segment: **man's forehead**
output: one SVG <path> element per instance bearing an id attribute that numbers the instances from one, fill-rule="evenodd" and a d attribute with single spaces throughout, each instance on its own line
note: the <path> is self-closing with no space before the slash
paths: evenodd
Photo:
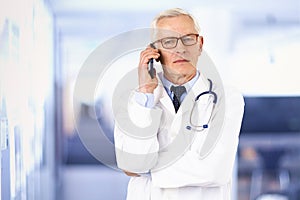
<path id="1" fill-rule="evenodd" d="M 190 17 L 182 15 L 183 16 L 171 17 L 166 17 L 159 20 L 156 27 L 158 29 L 154 31 L 156 32 L 156 38 L 169 37 L 177 37 L 188 34 L 193 33 L 197 33 L 196 28 L 195 30 L 195 25 L 193 21 Z"/>
<path id="2" fill-rule="evenodd" d="M 157 40 L 168 37 L 180 37 L 187 34 L 195 33 L 195 31 L 192 31 L 186 30 L 183 32 L 179 32 L 167 29 L 160 29 L 158 28 L 154 30 L 153 39 L 156 40 Z"/>
<path id="3" fill-rule="evenodd" d="M 157 38 L 158 37 L 169 37 L 171 36 L 178 37 L 182 35 L 180 32 L 175 31 L 167 29 L 159 29 L 159 28 L 155 30 Z"/>

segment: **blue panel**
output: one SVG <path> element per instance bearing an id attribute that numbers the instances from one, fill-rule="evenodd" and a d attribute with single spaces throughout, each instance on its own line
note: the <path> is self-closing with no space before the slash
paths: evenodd
<path id="1" fill-rule="evenodd" d="M 269 132 L 275 133 L 290 132 L 300 133 L 300 97 L 245 97 L 245 112 L 243 120 L 242 129 L 242 133 L 246 133 Z"/>

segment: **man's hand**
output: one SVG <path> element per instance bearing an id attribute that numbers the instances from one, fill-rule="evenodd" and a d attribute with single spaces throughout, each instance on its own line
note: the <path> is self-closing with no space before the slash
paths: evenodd
<path id="1" fill-rule="evenodd" d="M 139 91 L 145 93 L 153 93 L 154 89 L 157 87 L 158 83 L 158 81 L 156 75 L 156 70 L 155 73 L 155 77 L 152 79 L 148 71 L 148 62 L 149 62 L 151 58 L 156 59 L 157 59 L 161 56 L 160 55 L 157 49 L 151 48 L 150 46 L 145 49 L 145 50 L 141 52 L 140 56 L 140 60 L 138 69 L 139 83 Z"/>
<path id="2" fill-rule="evenodd" d="M 131 172 L 123 170 L 124 173 L 128 176 L 135 177 L 139 177 L 140 175 L 136 173 Z"/>

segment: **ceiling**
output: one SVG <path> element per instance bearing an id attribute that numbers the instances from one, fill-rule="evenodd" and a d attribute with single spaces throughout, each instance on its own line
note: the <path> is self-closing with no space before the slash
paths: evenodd
<path id="1" fill-rule="evenodd" d="M 225 1 L 221 0 L 212 0 L 208 1 L 202 0 L 190 0 L 186 1 L 178 0 L 163 0 L 165 1 L 157 0 L 148 1 L 132 0 L 126 0 L 124 1 L 114 0 L 54 0 L 48 0 L 53 9 L 55 13 L 66 12 L 70 12 L 77 11 L 82 12 L 96 10 L 125 11 L 123 10 L 133 11 L 137 11 L 162 10 L 167 8 L 176 7 L 188 8 L 199 7 L 218 7 L 237 8 L 243 10 L 267 10 L 277 12 L 281 10 L 291 10 L 300 8 L 300 4 L 299 0 L 229 0 Z"/>
<path id="2" fill-rule="evenodd" d="M 284 43 L 294 43 L 296 39 L 299 41 L 300 25 L 300 0 L 204 0 L 153 0 L 149 1 L 133 0 L 46 0 L 53 13 L 57 32 L 59 35 L 59 44 L 61 48 L 61 58 L 62 68 L 64 68 L 66 76 L 75 77 L 82 64 L 90 53 L 94 49 L 106 39 L 124 32 L 141 28 L 147 28 L 155 15 L 159 12 L 166 9 L 176 7 L 180 7 L 189 11 L 203 20 L 200 24 L 203 29 L 209 32 L 206 36 L 206 50 L 210 49 L 223 60 L 223 56 L 222 52 L 234 51 L 234 49 L 242 54 L 245 49 L 254 48 L 253 52 L 257 52 L 258 48 L 264 50 L 264 46 L 279 45 L 281 49 Z M 232 78 L 231 70 L 226 66 L 222 72 Z M 286 55 L 291 52 L 287 49 Z M 270 53 L 267 52 L 267 59 Z M 218 58 L 213 60 L 218 62 Z"/>
<path id="3" fill-rule="evenodd" d="M 94 34 L 98 35 L 98 31 L 105 32 L 105 28 L 108 23 L 112 29 L 112 24 L 118 24 L 118 28 L 116 25 L 116 30 L 110 30 L 110 33 L 117 31 L 124 30 L 125 27 L 129 29 L 140 27 L 148 27 L 148 24 L 155 15 L 162 10 L 174 7 L 181 7 L 187 10 L 205 10 L 209 9 L 217 15 L 220 10 L 230 11 L 239 20 L 249 24 L 254 23 L 300 23 L 300 0 L 228 0 L 230 1 L 214 0 L 209 1 L 201 0 L 191 0 L 187 1 L 177 0 L 154 0 L 150 1 L 130 0 L 123 1 L 115 0 L 48 0 L 48 4 L 53 12 L 56 19 L 57 25 L 62 33 L 67 35 Z M 98 29 L 95 27 L 99 25 Z"/>
<path id="4" fill-rule="evenodd" d="M 273 29 L 277 33 L 289 31 L 294 31 L 290 27 L 295 26 L 299 31 L 300 23 L 300 0 L 229 0 L 225 1 L 221 0 L 190 0 L 186 1 L 178 0 L 154 0 L 150 1 L 132 0 L 67 0 L 45 0 L 49 6 L 53 13 L 57 32 L 59 33 L 61 45 L 73 47 L 76 42 L 78 47 L 86 46 L 87 52 L 96 44 L 106 39 L 118 34 L 140 28 L 147 28 L 155 15 L 159 12 L 166 9 L 174 7 L 180 7 L 204 18 L 200 25 L 204 24 L 213 27 L 209 35 L 214 35 L 221 40 L 215 42 L 218 43 L 224 40 L 220 35 L 231 34 L 230 38 L 225 38 L 232 45 L 239 36 L 246 37 L 250 35 L 258 37 L 265 31 L 268 38 L 268 29 Z M 224 29 L 231 29 L 231 33 L 224 33 Z M 228 20 L 230 20 L 231 27 L 227 27 Z M 69 51 L 75 51 L 75 49 L 69 48 Z"/>

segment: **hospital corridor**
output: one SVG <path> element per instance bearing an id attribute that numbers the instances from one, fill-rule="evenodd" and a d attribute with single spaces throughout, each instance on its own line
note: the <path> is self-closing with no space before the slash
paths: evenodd
<path id="1" fill-rule="evenodd" d="M 182 1 L 178 0 L 150 1 L 127 0 L 123 1 L 111 0 L 0 0 L 0 157 L 1 177 L 0 200 L 125 200 L 130 177 L 117 167 L 114 132 L 116 110 L 124 109 L 117 103 L 122 101 L 116 96 L 129 91 L 123 77 L 128 74 L 135 74 L 139 61 L 140 51 L 150 43 L 149 25 L 158 12 L 172 8 L 182 8 L 189 11 L 197 19 L 204 41 L 202 55 L 207 55 L 217 70 L 217 74 L 211 74 L 220 78 L 222 85 L 233 85 L 243 96 L 245 104 L 237 151 L 232 176 L 231 200 L 300 200 L 300 77 L 300 0 L 270 0 L 212 1 L 196 0 Z M 182 46 L 185 41 L 181 37 Z"/>

